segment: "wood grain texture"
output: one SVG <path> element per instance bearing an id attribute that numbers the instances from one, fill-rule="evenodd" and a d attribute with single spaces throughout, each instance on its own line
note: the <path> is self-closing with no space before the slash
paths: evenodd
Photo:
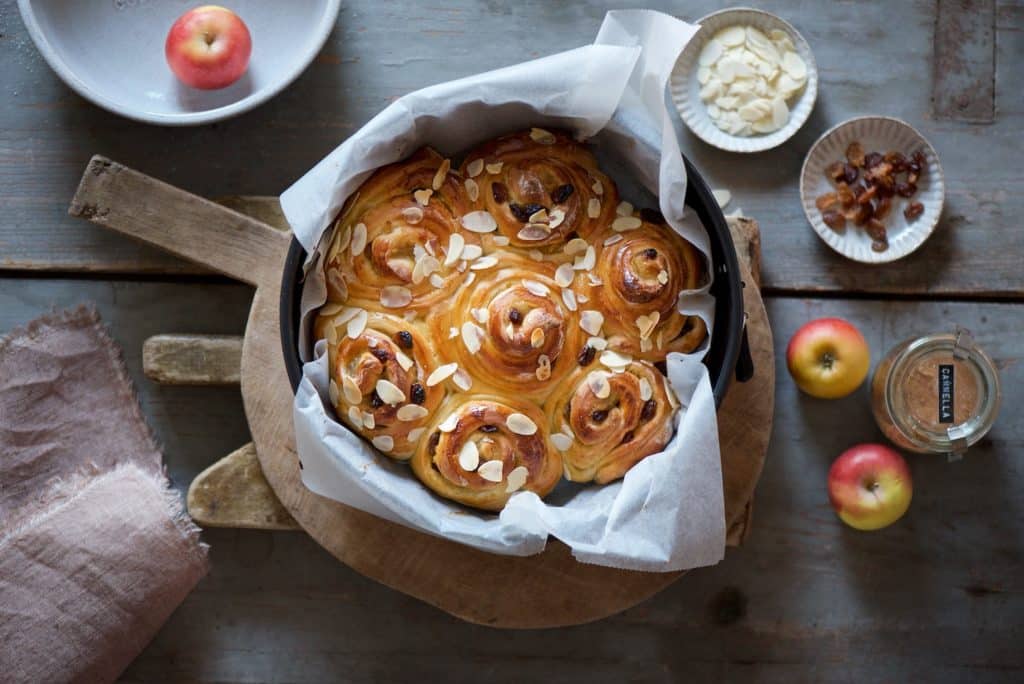
<path id="1" fill-rule="evenodd" d="M 770 0 L 758 5 L 791 21 L 810 42 L 821 71 L 819 99 L 809 122 L 782 149 L 746 156 L 722 153 L 683 131 L 682 147 L 712 186 L 732 189 L 734 204 L 772 228 L 763 235 L 765 288 L 770 294 L 802 291 L 884 293 L 1015 298 L 1024 296 L 1017 257 L 1015 219 L 1024 214 L 1024 135 L 1024 97 L 1017 78 L 1024 70 L 1024 12 L 1017 0 L 998 0 L 995 7 L 995 121 L 987 127 L 932 117 L 933 42 L 936 24 L 935 1 L 807 3 L 800 0 Z M 196 273 L 197 267 L 73 220 L 63 214 L 88 158 L 98 152 L 206 197 L 245 193 L 276 195 L 396 97 L 425 86 L 591 42 L 607 8 L 646 6 L 695 18 L 721 6 L 711 0 L 607 3 L 599 0 L 565 3 L 531 0 L 514 3 L 453 0 L 427 5 L 353 0 L 344 4 L 336 27 L 319 57 L 293 85 L 262 107 L 232 120 L 198 128 L 167 129 L 130 122 L 85 103 L 56 78 L 37 54 L 17 16 L 14 0 L 0 0 L 0 70 L 5 96 L 0 103 L 0 268 L 127 273 Z M 936 147 L 947 175 L 947 210 L 935 234 L 918 253 L 891 267 L 867 268 L 834 254 L 807 226 L 796 191 L 801 162 L 813 141 L 830 126 L 852 116 L 873 113 L 900 117 L 915 125 Z"/>
<path id="2" fill-rule="evenodd" d="M 242 336 L 191 335 L 181 334 L 161 334 L 148 338 L 143 345 L 143 369 L 146 376 L 155 382 L 182 385 L 227 385 L 239 383 L 242 348 Z"/>
<path id="3" fill-rule="evenodd" d="M 996 63 L 995 0 L 938 0 L 936 7 L 932 95 L 933 112 L 937 118 L 979 123 L 991 123 L 995 116 L 995 95 Z"/>

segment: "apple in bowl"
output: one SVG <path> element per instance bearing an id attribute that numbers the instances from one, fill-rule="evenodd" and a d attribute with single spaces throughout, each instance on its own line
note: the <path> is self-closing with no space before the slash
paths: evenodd
<path id="1" fill-rule="evenodd" d="M 847 524 L 859 530 L 876 530 L 889 526 L 903 516 L 908 509 L 912 498 L 912 481 L 909 467 L 900 453 L 885 445 L 868 443 L 854 446 L 842 453 L 831 466 L 828 476 L 828 489 L 830 501 L 839 518 Z"/>
<path id="2" fill-rule="evenodd" d="M 792 337 L 786 351 L 787 368 L 800 390 L 817 398 L 839 398 L 849 395 L 861 385 L 867 376 L 870 365 L 870 351 L 866 340 L 856 327 L 841 318 L 824 318 L 811 321 L 800 328 Z"/>
<path id="3" fill-rule="evenodd" d="M 247 26 L 235 13 L 223 7 L 212 5 L 204 5 L 186 12 L 172 25 L 165 43 L 165 55 L 169 66 L 180 81 L 191 87 L 207 90 L 224 88 L 237 81 L 247 69 L 252 49 L 252 41 Z"/>

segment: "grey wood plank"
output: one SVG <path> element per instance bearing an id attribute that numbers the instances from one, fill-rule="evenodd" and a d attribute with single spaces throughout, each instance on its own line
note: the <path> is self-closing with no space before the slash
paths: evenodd
<path id="1" fill-rule="evenodd" d="M 995 38 L 995 0 L 937 0 L 933 66 L 933 82 L 932 101 L 934 114 L 939 118 L 989 124 L 995 117 L 995 73 L 996 61 Z"/>
<path id="2" fill-rule="evenodd" d="M 1017 262 L 1015 218 L 1024 214 L 1024 173 L 1021 169 L 1024 99 L 1014 77 L 1024 65 L 1024 13 L 1014 0 L 1000 0 L 995 6 L 996 122 L 987 126 L 933 119 L 930 110 L 935 3 L 922 0 L 902 3 L 839 2 L 810 5 L 800 0 L 775 0 L 761 5 L 791 20 L 812 44 L 821 73 L 820 98 L 810 122 L 782 149 L 749 156 L 721 153 L 685 132 L 682 145 L 713 186 L 732 188 L 736 204 L 763 223 L 766 287 L 771 291 L 913 292 L 940 295 L 1024 296 Z M 447 0 L 427 6 L 410 3 L 347 2 L 322 54 L 299 80 L 271 102 L 234 120 L 197 128 L 165 129 L 129 122 L 91 106 L 60 83 L 34 50 L 11 0 L 0 0 L 0 123 L 0 269 L 173 273 L 194 272 L 195 267 L 66 216 L 67 203 L 90 154 L 100 153 L 204 196 L 279 193 L 339 142 L 401 94 L 427 85 L 591 42 L 605 11 L 613 6 L 649 6 L 695 18 L 720 5 L 710 0 L 696 0 L 683 6 L 669 1 L 554 3 L 532 0 L 515 3 Z M 899 116 L 918 126 L 938 149 L 948 178 L 947 212 L 934 237 L 918 253 L 894 267 L 866 268 L 833 254 L 808 228 L 796 194 L 798 170 L 809 145 L 828 127 L 852 115 L 871 113 Z"/>
<path id="3" fill-rule="evenodd" d="M 556 631 L 504 632 L 463 624 L 426 605 L 375 584 L 340 565 L 303 534 L 207 529 L 203 538 L 212 545 L 213 569 L 124 676 L 126 682 L 215 681 L 251 682 L 494 681 L 750 681 L 1014 681 L 1022 677 L 1024 625 L 1024 473 L 1024 422 L 1018 409 L 1024 399 L 1024 351 L 1018 337 L 1024 326 L 1024 305 L 775 298 L 769 301 L 777 348 L 776 429 L 756 499 L 753 531 L 746 543 L 717 567 L 693 572 L 655 598 L 619 616 L 590 625 Z M 825 477 L 832 458 L 853 443 L 882 439 L 869 416 L 866 387 L 847 399 L 830 402 L 800 396 L 786 374 L 782 353 L 793 331 L 812 317 L 840 315 L 860 325 L 876 359 L 905 336 L 959 324 L 968 326 L 1002 367 L 1006 407 L 994 431 L 961 463 L 949 464 L 935 457 L 910 456 L 916 495 L 907 517 L 889 530 L 861 534 L 839 524 L 826 501 Z M 65 306 L 94 298 L 125 353 L 147 414 L 166 447 L 170 469 L 180 490 L 202 467 L 244 439 L 245 430 L 238 393 L 212 388 L 161 387 L 142 378 L 140 348 L 146 336 L 169 330 L 238 334 L 249 294 L 244 287 L 6 279 L 0 282 L 0 331 L 25 321 L 51 305 Z"/>

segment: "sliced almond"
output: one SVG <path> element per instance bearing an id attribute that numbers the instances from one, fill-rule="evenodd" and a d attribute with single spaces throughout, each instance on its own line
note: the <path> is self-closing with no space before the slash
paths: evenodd
<path id="1" fill-rule="evenodd" d="M 576 311 L 578 307 L 577 302 L 577 297 L 572 289 L 562 289 L 562 299 L 564 304 L 569 311 Z"/>
<path id="2" fill-rule="evenodd" d="M 556 283 L 561 287 L 567 287 L 571 284 L 575 277 L 575 273 L 571 264 L 566 263 L 559 266 L 556 270 L 554 278 Z"/>
<path id="3" fill-rule="evenodd" d="M 478 158 L 469 163 L 466 168 L 467 173 L 470 178 L 475 178 L 483 171 L 484 161 L 482 158 Z"/>
<path id="4" fill-rule="evenodd" d="M 592 184 L 591 188 L 596 195 L 601 196 L 603 195 L 604 190 L 602 182 L 599 179 L 595 179 L 593 184 Z"/>
<path id="5" fill-rule="evenodd" d="M 616 214 L 619 216 L 631 216 L 634 210 L 634 206 L 627 201 L 621 201 L 616 208 Z"/>
<path id="6" fill-rule="evenodd" d="M 653 394 L 653 389 L 648 379 L 646 378 L 641 378 L 639 383 L 640 399 L 644 401 L 650 400 Z"/>
<path id="7" fill-rule="evenodd" d="M 346 402 L 353 405 L 359 405 L 362 401 L 362 394 L 360 388 L 353 378 L 345 374 L 342 379 L 342 393 Z"/>
<path id="8" fill-rule="evenodd" d="M 604 321 L 604 316 L 600 311 L 592 310 L 586 310 L 581 312 L 580 319 L 580 327 L 589 334 L 595 336 L 599 335 Z"/>
<path id="9" fill-rule="evenodd" d="M 367 243 L 367 226 L 363 223 L 358 223 L 353 229 L 352 237 L 350 242 L 351 254 L 354 256 L 359 256 L 363 251 Z"/>
<path id="10" fill-rule="evenodd" d="M 574 238 L 564 245 L 563 252 L 567 255 L 573 255 L 585 252 L 588 246 L 587 241 L 580 238 Z"/>
<path id="11" fill-rule="evenodd" d="M 486 211 L 481 210 L 468 213 L 462 217 L 461 223 L 467 230 L 477 233 L 486 233 L 493 232 L 497 227 L 496 221 L 492 215 Z"/>
<path id="12" fill-rule="evenodd" d="M 535 372 L 537 379 L 543 382 L 549 379 L 551 374 L 551 368 L 550 357 L 543 354 L 538 357 L 538 366 Z"/>
<path id="13" fill-rule="evenodd" d="M 456 327 L 450 327 L 449 332 L 448 339 L 452 339 L 459 336 L 459 329 Z"/>
<path id="14" fill-rule="evenodd" d="M 622 232 L 637 229 L 642 225 L 642 221 L 638 217 L 628 216 L 620 216 L 612 222 L 612 229 L 618 232 Z"/>
<path id="15" fill-rule="evenodd" d="M 523 287 L 534 295 L 544 297 L 550 294 L 550 289 L 544 284 L 534 280 L 528 279 L 522 279 L 521 284 L 522 282 Z"/>
<path id="16" fill-rule="evenodd" d="M 495 175 L 500 173 L 503 167 L 503 162 L 494 162 L 486 165 L 486 169 L 488 174 Z"/>
<path id="17" fill-rule="evenodd" d="M 361 416 L 363 423 L 363 427 L 370 430 L 374 429 L 376 427 L 375 418 L 373 414 L 369 412 L 364 411 Z"/>
<path id="18" fill-rule="evenodd" d="M 588 273 L 587 276 L 590 284 L 596 287 L 602 285 L 603 283 L 602 279 L 593 273 Z"/>
<path id="19" fill-rule="evenodd" d="M 507 477 L 506 493 L 514 493 L 523 487 L 527 480 L 529 473 L 528 469 L 524 466 L 518 466 L 512 470 Z"/>
<path id="20" fill-rule="evenodd" d="M 438 430 L 444 433 L 451 433 L 458 427 L 459 419 L 457 414 L 451 414 L 440 424 L 438 426 Z"/>
<path id="21" fill-rule="evenodd" d="M 556 141 L 556 136 L 552 133 L 544 129 L 538 128 L 531 128 L 530 137 L 536 142 L 543 145 L 553 145 Z"/>
<path id="22" fill-rule="evenodd" d="M 580 270 L 589 271 L 596 265 L 596 250 L 591 244 L 587 249 L 583 256 L 576 257 L 572 266 L 573 270 Z"/>
<path id="23" fill-rule="evenodd" d="M 359 337 L 365 329 L 368 319 L 368 314 L 366 310 L 362 309 L 358 309 L 351 319 L 347 322 L 347 336 L 352 339 L 355 339 Z"/>
<path id="24" fill-rule="evenodd" d="M 442 276 L 438 273 L 434 273 L 430 275 L 429 282 L 433 287 L 437 288 L 441 288 L 444 284 L 444 280 Z"/>
<path id="25" fill-rule="evenodd" d="M 417 203 L 423 206 L 427 205 L 431 196 L 433 195 L 433 189 L 422 189 L 414 192 L 414 198 Z"/>
<path id="26" fill-rule="evenodd" d="M 461 335 L 464 343 L 468 351 L 473 354 L 477 353 L 480 349 L 481 345 L 481 339 L 485 332 L 478 326 L 471 322 L 467 321 L 461 327 Z"/>
<path id="27" fill-rule="evenodd" d="M 411 303 L 412 299 L 412 293 L 408 288 L 401 286 L 386 286 L 380 290 L 380 301 L 383 306 L 389 308 L 399 308 L 404 307 Z"/>
<path id="28" fill-rule="evenodd" d="M 537 425 L 526 415 L 519 413 L 511 413 L 506 420 L 506 424 L 509 430 L 515 434 L 527 436 L 537 433 Z"/>
<path id="29" fill-rule="evenodd" d="M 412 282 L 419 285 L 427 276 L 441 269 L 441 263 L 434 257 L 426 254 L 416 262 L 412 274 Z"/>
<path id="30" fill-rule="evenodd" d="M 599 199 L 595 198 L 590 198 L 588 202 L 587 209 L 587 213 L 589 218 L 598 218 L 601 213 L 601 203 Z"/>
<path id="31" fill-rule="evenodd" d="M 458 457 L 459 467 L 468 472 L 472 472 L 476 470 L 479 465 L 480 460 L 479 455 L 479 451 L 476 442 L 472 441 L 467 441 L 461 449 Z"/>
<path id="32" fill-rule="evenodd" d="M 475 261 L 470 265 L 470 269 L 476 271 L 485 270 L 496 266 L 499 262 L 498 258 L 493 255 L 487 255 L 482 257 L 481 257 Z"/>
<path id="33" fill-rule="evenodd" d="M 602 351 L 608 347 L 608 343 L 607 339 L 600 337 L 594 336 L 587 339 L 587 345 L 594 348 L 595 350 Z"/>
<path id="34" fill-rule="evenodd" d="M 499 235 L 500 236 L 495 236 L 492 238 L 494 246 L 507 246 L 510 242 L 509 238 L 505 236 Z"/>
<path id="35" fill-rule="evenodd" d="M 379 450 L 386 453 L 392 451 L 394 447 L 394 441 L 392 437 L 387 435 L 380 435 L 372 439 L 373 446 Z"/>
<path id="36" fill-rule="evenodd" d="M 558 451 L 563 452 L 567 451 L 572 447 L 573 443 L 572 438 L 565 434 L 561 433 L 555 433 L 550 436 L 550 440 L 552 444 Z"/>
<path id="37" fill-rule="evenodd" d="M 536 349 L 541 347 L 544 343 L 546 335 L 543 328 L 538 327 L 533 330 L 530 337 L 531 347 Z"/>
<path id="38" fill-rule="evenodd" d="M 349 420 L 355 427 L 360 428 L 364 427 L 363 420 L 363 415 L 359 408 L 355 406 L 351 406 L 348 411 L 347 416 Z"/>
<path id="39" fill-rule="evenodd" d="M 460 368 L 452 376 L 453 383 L 462 391 L 469 391 L 472 386 L 472 379 L 468 372 Z"/>
<path id="40" fill-rule="evenodd" d="M 576 296 L 576 300 L 580 303 L 586 303 L 590 300 L 589 299 L 586 295 L 581 293 L 582 294 L 580 294 Z"/>
<path id="41" fill-rule="evenodd" d="M 446 257 L 444 261 L 444 266 L 450 266 L 456 263 L 459 259 L 465 247 L 465 240 L 461 234 L 453 232 L 450 236 Z"/>
<path id="42" fill-rule="evenodd" d="M 409 207 L 402 210 L 403 217 L 409 224 L 414 225 L 420 223 L 423 219 L 424 215 L 423 210 L 419 207 Z"/>
<path id="43" fill-rule="evenodd" d="M 338 386 L 334 379 L 331 379 L 329 383 L 329 399 L 332 406 L 337 406 L 339 403 L 339 397 L 340 391 Z"/>
<path id="44" fill-rule="evenodd" d="M 474 272 L 470 272 L 465 281 L 466 286 L 467 286 L 471 285 L 474 281 L 476 277 L 476 273 Z"/>
<path id="45" fill-rule="evenodd" d="M 548 212 L 544 207 L 529 216 L 528 221 L 530 223 L 547 223 L 549 219 Z"/>
<path id="46" fill-rule="evenodd" d="M 352 231 L 351 225 L 346 225 L 339 233 L 327 255 L 326 260 L 327 263 L 331 262 L 339 252 L 343 251 L 349 244 L 351 239 Z"/>
<path id="47" fill-rule="evenodd" d="M 645 353 L 651 351 L 653 347 L 653 344 L 649 338 L 642 338 L 640 341 L 640 349 L 641 353 Z"/>
<path id="48" fill-rule="evenodd" d="M 396 350 L 395 353 L 396 359 L 402 369 L 408 371 L 414 364 L 413 360 L 407 355 L 400 350 Z"/>
<path id="49" fill-rule="evenodd" d="M 386 379 L 379 379 L 375 386 L 377 394 L 381 400 L 388 404 L 395 405 L 406 401 L 406 397 L 403 391 L 398 387 Z"/>
<path id="50" fill-rule="evenodd" d="M 458 369 L 457 363 L 450 363 L 437 367 L 428 377 L 425 384 L 429 387 L 435 386 L 449 377 Z"/>
<path id="51" fill-rule="evenodd" d="M 399 421 L 408 422 L 419 420 L 429 415 L 429 411 L 422 406 L 414 404 L 406 404 L 399 408 L 396 415 Z"/>
<path id="52" fill-rule="evenodd" d="M 479 199 L 479 186 L 471 177 L 464 180 L 464 186 L 470 201 L 475 202 Z"/>
<path id="53" fill-rule="evenodd" d="M 417 312 L 411 310 L 403 313 L 403 319 L 408 322 L 413 322 L 417 317 Z"/>
<path id="54" fill-rule="evenodd" d="M 471 315 L 476 321 L 482 325 L 487 323 L 489 316 L 489 310 L 484 307 L 480 307 L 471 309 Z"/>
<path id="55" fill-rule="evenodd" d="M 321 307 L 317 315 L 326 317 L 335 315 L 349 307 L 347 307 L 342 303 L 334 302 L 330 302 Z M 339 324 L 345 322 L 336 320 L 333 323 Z"/>
<path id="56" fill-rule="evenodd" d="M 418 442 L 420 438 L 426 430 L 425 426 L 411 430 L 407 436 L 407 441 L 411 444 Z"/>
<path id="57" fill-rule="evenodd" d="M 657 275 L 657 279 L 660 284 L 667 284 L 669 280 L 669 276 L 666 270 L 661 270 Z"/>
<path id="58" fill-rule="evenodd" d="M 492 482 L 501 482 L 503 475 L 503 462 L 499 460 L 493 460 L 486 462 L 479 466 L 477 472 L 482 479 Z"/>
<path id="59" fill-rule="evenodd" d="M 540 251 L 535 249 L 529 251 L 529 255 L 532 260 L 540 262 L 544 260 L 544 254 Z"/>
<path id="60" fill-rule="evenodd" d="M 451 164 L 450 159 L 445 159 L 443 160 L 433 178 L 432 185 L 433 190 L 437 191 L 441 188 L 447 175 L 450 170 Z"/>
<path id="61" fill-rule="evenodd" d="M 332 324 L 327 327 L 326 336 L 327 341 L 330 346 L 335 346 L 338 342 L 338 331 L 337 326 Z"/>
<path id="62" fill-rule="evenodd" d="M 591 371 L 588 375 L 586 380 L 588 387 L 595 396 L 600 399 L 609 398 L 611 389 L 607 374 L 601 371 Z"/>
<path id="63" fill-rule="evenodd" d="M 517 238 L 524 241 L 537 241 L 546 239 L 551 235 L 547 229 L 536 224 L 530 224 L 520 230 L 517 234 Z"/>
<path id="64" fill-rule="evenodd" d="M 565 212 L 561 209 L 551 209 L 548 222 L 549 226 L 553 229 L 558 227 L 564 222 L 565 216 Z"/>
<path id="65" fill-rule="evenodd" d="M 616 244 L 624 239 L 621 234 L 616 234 L 606 238 L 603 242 L 603 246 L 610 246 Z"/>
<path id="66" fill-rule="evenodd" d="M 609 349 L 601 353 L 600 362 L 604 365 L 610 368 L 624 368 L 629 365 L 633 361 L 632 357 Z"/>

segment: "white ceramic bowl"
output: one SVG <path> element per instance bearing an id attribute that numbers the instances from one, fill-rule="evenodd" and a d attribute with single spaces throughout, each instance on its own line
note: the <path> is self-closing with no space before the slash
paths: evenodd
<path id="1" fill-rule="evenodd" d="M 711 13 L 698 21 L 701 28 L 680 54 L 669 80 L 670 92 L 682 119 L 695 134 L 709 144 L 727 151 L 750 153 L 772 149 L 789 139 L 807 120 L 815 103 L 818 85 L 818 72 L 809 44 L 789 23 L 771 13 L 751 8 L 734 8 Z M 788 34 L 798 54 L 807 66 L 807 82 L 796 99 L 789 101 L 790 118 L 784 127 L 770 134 L 757 134 L 748 137 L 734 136 L 718 128 L 712 121 L 699 95 L 700 87 L 697 78 L 698 59 L 707 41 L 722 29 L 736 25 L 752 26 L 766 33 L 778 29 Z"/>
<path id="2" fill-rule="evenodd" d="M 815 232 L 834 250 L 851 259 L 865 263 L 886 263 L 902 258 L 917 249 L 933 233 L 941 214 L 944 202 L 944 176 L 937 154 L 929 142 L 913 127 L 898 119 L 879 116 L 866 116 L 848 120 L 827 131 L 813 145 L 804 162 L 800 179 L 801 201 L 806 215 Z M 872 240 L 863 228 L 848 222 L 844 230 L 836 231 L 825 224 L 815 202 L 819 196 L 834 189 L 824 170 L 833 162 L 845 160 L 846 147 L 853 141 L 860 141 L 866 153 L 898 151 L 909 157 L 915 151 L 922 150 L 927 158 L 927 165 L 918 183 L 918 192 L 910 200 L 895 195 L 892 209 L 885 221 L 889 245 L 885 251 L 875 252 L 872 248 Z M 903 213 L 904 208 L 913 200 L 924 204 L 924 213 L 912 221 L 907 221 Z"/>
<path id="3" fill-rule="evenodd" d="M 195 90 L 180 83 L 169 69 L 164 56 L 164 44 L 171 25 L 184 12 L 203 3 L 198 0 L 19 0 L 19 8 L 24 22 L 36 46 L 54 71 L 75 91 L 101 107 L 135 120 L 164 125 L 195 125 L 221 120 L 256 107 L 281 91 L 307 67 L 322 46 L 335 23 L 341 0 L 225 0 L 219 3 L 237 13 L 248 26 L 254 43 L 249 69 L 238 82 L 218 91 Z"/>

